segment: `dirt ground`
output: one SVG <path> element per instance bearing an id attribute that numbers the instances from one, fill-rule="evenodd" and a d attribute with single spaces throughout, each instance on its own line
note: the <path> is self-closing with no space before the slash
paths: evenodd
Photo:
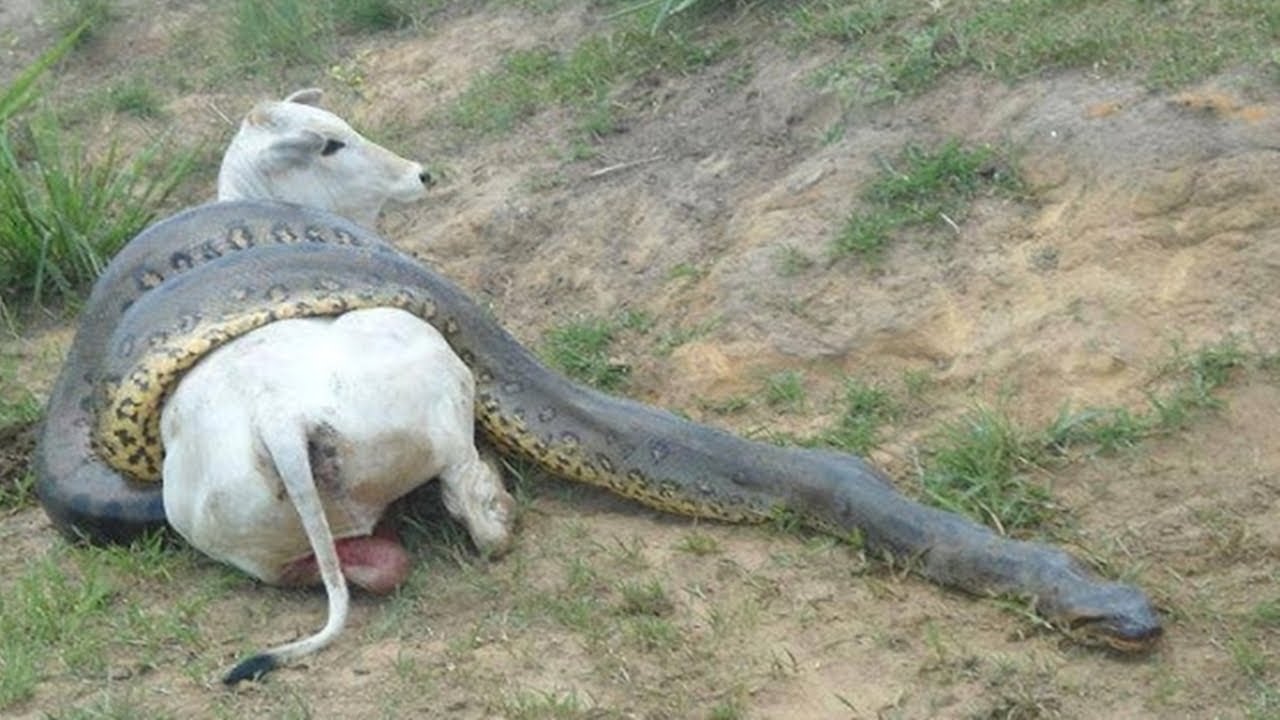
<path id="1" fill-rule="evenodd" d="M 916 493 L 916 447 L 942 420 L 979 403 L 998 405 L 1032 427 L 1046 424 L 1064 405 L 1146 407 L 1149 388 L 1171 349 L 1235 338 L 1251 352 L 1280 352 L 1280 102 L 1249 76 L 1227 76 L 1175 93 L 1152 93 L 1122 79 L 1063 73 L 1010 86 L 968 75 L 898 104 L 849 110 L 805 80 L 828 56 L 759 42 L 738 59 L 690 75 L 649 78 L 624 91 L 624 129 L 599 139 L 595 158 L 566 160 L 563 114 L 545 112 L 508 135 L 463 144 L 441 139 L 428 122 L 467 82 L 512 48 L 565 41 L 595 22 L 582 7 L 536 15 L 497 4 L 482 12 L 460 12 L 422 33 L 369 42 L 360 55 L 363 98 L 338 89 L 331 104 L 361 128 L 397 127 L 388 146 L 447 171 L 425 203 L 388 212 L 383 233 L 470 290 L 521 340 L 536 346 L 547 329 L 578 317 L 644 311 L 655 326 L 618 347 L 618 360 L 632 367 L 626 394 L 744 434 L 811 431 L 830 422 L 845 375 L 897 385 L 907 370 L 928 373 L 928 401 L 893 426 L 871 459 Z M 209 607 L 202 624 L 207 673 L 158 666 L 102 684 L 57 677 L 11 711 L 36 718 L 115 691 L 176 716 L 497 717 L 518 715 L 509 698 L 573 696 L 581 712 L 525 717 L 704 717 L 727 702 L 749 718 L 1098 717 L 1278 717 L 1275 704 L 1259 708 L 1261 688 L 1276 688 L 1280 633 L 1245 622 L 1254 607 L 1280 599 L 1280 451 L 1270 434 L 1280 412 L 1280 382 L 1264 371 L 1240 371 L 1222 393 L 1223 409 L 1196 418 L 1186 431 L 1107 456 L 1083 457 L 1051 473 L 1052 493 L 1070 520 L 1069 549 L 1150 590 L 1167 622 L 1159 650 L 1133 660 L 1079 647 L 1002 607 L 896 574 L 850 549 L 792 535 L 669 518 L 591 491 L 553 484 L 535 497 L 514 556 L 490 566 L 433 554 L 428 587 L 403 629 L 387 628 L 404 608 L 364 597 L 335 647 L 260 686 L 229 693 L 217 685 L 217 671 L 255 638 L 271 643 L 311 631 L 323 613 L 324 597 L 241 584 Z M 953 137 L 1012 149 L 1029 189 L 1023 198 L 983 200 L 957 229 L 894 244 L 878 267 L 829 256 L 829 241 L 867 182 L 908 142 L 928 144 Z M 631 575 L 660 578 L 673 601 L 669 619 L 707 647 L 665 655 L 592 642 L 562 625 L 527 620 L 529 610 L 500 591 L 522 585 L 553 590 L 574 556 L 598 568 L 602 582 Z M 2 345 L 36 393 L 44 393 L 70 336 L 69 324 L 44 325 Z M 221 136 L 260 92 L 229 89 L 172 99 L 171 113 Z M 0 569 L 60 543 L 40 510 L 0 518 Z M 762 378 L 783 369 L 804 373 L 808 411 L 783 415 L 759 399 Z M 92 83 L 126 47 L 107 40 L 91 62 L 69 63 L 59 83 Z M 122 21 L 159 46 L 165 13 Z M 676 550 L 692 532 L 714 538 L 718 551 L 704 556 Z M 1241 670 L 1242 642 L 1263 654 L 1261 674 Z M 738 396 L 752 399 L 742 411 L 722 415 L 709 409 Z M 783 252 L 809 259 L 794 273 L 779 269 Z M 689 337 L 670 352 L 657 352 L 654 337 Z M 844 134 L 832 142 L 823 133 L 843 118 Z"/>

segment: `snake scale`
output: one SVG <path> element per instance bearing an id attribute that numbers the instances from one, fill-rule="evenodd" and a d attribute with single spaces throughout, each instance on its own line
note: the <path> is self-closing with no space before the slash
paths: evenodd
<path id="1" fill-rule="evenodd" d="M 1158 615 L 1140 588 L 1099 578 L 1065 551 L 1043 544 L 1009 539 L 956 514 L 921 505 L 897 492 L 885 477 L 858 457 L 829 451 L 777 446 L 753 441 L 578 384 L 545 367 L 461 289 L 366 230 L 324 211 L 253 201 L 201 205 L 151 226 L 121 251 L 95 285 L 71 350 L 50 398 L 36 462 L 38 495 L 55 525 L 67 536 L 100 543 L 125 541 L 165 522 L 158 472 L 163 454 L 157 428 L 161 404 L 184 372 L 207 351 L 268 322 L 287 317 L 336 314 L 361 307 L 397 306 L 435 325 L 475 374 L 477 425 L 503 451 L 529 460 L 560 477 L 601 486 L 664 511 L 741 523 L 764 522 L 786 511 L 810 526 L 846 538 L 858 533 L 869 550 L 901 561 L 930 580 L 980 595 L 1009 594 L 1030 599 L 1038 613 L 1079 641 L 1133 652 L 1150 648 L 1162 632 Z"/>

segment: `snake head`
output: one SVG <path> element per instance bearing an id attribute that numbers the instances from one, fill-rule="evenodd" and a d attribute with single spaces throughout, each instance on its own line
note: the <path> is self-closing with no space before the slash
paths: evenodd
<path id="1" fill-rule="evenodd" d="M 1037 610 L 1074 640 L 1086 645 L 1103 646 L 1127 654 L 1147 652 L 1154 648 L 1162 634 L 1162 629 L 1157 611 L 1144 593 L 1134 586 L 1111 582 L 1092 582 L 1066 597 L 1048 605 L 1038 603 Z"/>

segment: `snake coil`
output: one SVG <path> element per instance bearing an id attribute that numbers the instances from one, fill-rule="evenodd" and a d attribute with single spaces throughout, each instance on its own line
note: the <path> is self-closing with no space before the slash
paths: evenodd
<path id="1" fill-rule="evenodd" d="M 163 402 L 183 373 L 205 353 L 250 330 L 281 318 L 335 314 L 385 304 L 410 311 L 437 327 L 475 374 L 477 425 L 499 447 L 566 479 L 597 485 L 664 511 L 741 523 L 764 522 L 786 511 L 810 526 L 845 538 L 858 532 L 869 549 L 899 559 L 928 579 L 976 594 L 1011 594 L 1030 599 L 1038 613 L 1079 640 L 1125 651 L 1147 650 L 1161 634 L 1159 617 L 1140 588 L 1100 579 L 1066 552 L 1040 543 L 1011 540 L 960 516 L 920 504 L 898 493 L 884 476 L 854 455 L 757 443 L 636 402 L 595 391 L 549 370 L 459 288 L 361 227 L 322 211 L 255 200 L 200 205 L 157 224 L 140 234 L 112 261 L 93 290 L 71 349 L 50 399 L 36 461 L 38 494 L 53 523 L 67 536 L 100 543 L 125 541 L 165 522 L 158 475 L 163 452 L 156 427 Z"/>

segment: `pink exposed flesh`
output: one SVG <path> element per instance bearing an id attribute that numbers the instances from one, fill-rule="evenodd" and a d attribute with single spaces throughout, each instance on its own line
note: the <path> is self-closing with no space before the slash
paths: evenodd
<path id="1" fill-rule="evenodd" d="M 410 571 L 410 559 L 407 552 L 395 537 L 394 533 L 380 525 L 371 536 L 351 537 L 337 540 L 335 544 L 342 571 L 348 582 L 372 593 L 383 594 L 389 593 L 403 583 Z M 314 555 L 308 555 L 293 561 L 285 570 L 280 583 L 288 585 L 310 585 L 320 582 L 319 572 Z"/>

